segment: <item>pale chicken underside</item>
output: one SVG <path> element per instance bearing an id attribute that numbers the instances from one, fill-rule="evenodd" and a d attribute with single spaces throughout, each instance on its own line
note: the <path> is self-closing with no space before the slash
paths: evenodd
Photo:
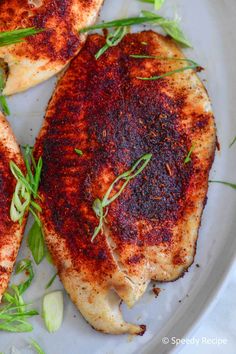
<path id="1" fill-rule="evenodd" d="M 38 1 L 20 0 L 2 0 L 0 3 L 0 32 L 5 31 L 9 31 L 21 28 L 33 27 L 46 30 L 41 34 L 30 37 L 26 42 L 8 46 L 0 47 L 0 66 L 1 64 L 1 59 L 8 68 L 6 84 L 4 90 L 4 95 L 11 95 L 28 89 L 48 79 L 63 69 L 68 63 L 79 51 L 82 47 L 86 38 L 85 34 L 78 35 L 78 30 L 92 24 L 96 19 L 103 0 L 93 0 L 89 1 L 79 0 L 55 0 L 42 0 Z"/>
<path id="2" fill-rule="evenodd" d="M 165 37 L 150 31 L 126 36 L 122 42 L 96 61 L 93 56 L 104 43 L 103 37 L 96 35 L 90 36 L 86 46 L 72 63 L 57 87 L 48 109 L 35 149 L 36 154 L 43 157 L 44 167 L 40 192 L 42 197 L 43 221 L 46 241 L 65 288 L 84 317 L 96 329 L 107 333 L 118 334 L 123 333 L 142 334 L 145 327 L 125 322 L 119 309 L 120 299 L 132 307 L 145 291 L 151 279 L 159 281 L 172 281 L 181 276 L 193 262 L 197 237 L 208 186 L 208 176 L 214 156 L 216 139 L 214 120 L 209 99 L 205 89 L 194 71 L 188 70 L 157 81 L 140 81 L 137 76 L 147 77 L 176 69 L 187 64 L 175 61 L 171 62 L 130 59 L 130 54 L 144 54 L 168 57 L 183 58 L 183 54 L 173 42 Z M 89 242 L 98 221 L 92 209 L 92 201 L 97 197 L 102 198 L 115 177 L 129 168 L 144 152 L 153 152 L 153 158 L 145 170 L 109 208 L 103 232 L 98 235 L 94 243 Z M 195 146 L 191 163 L 184 165 L 184 159 L 191 146 Z M 164 198 L 154 195 L 149 188 L 158 186 L 161 194 L 164 182 Z M 181 196 L 175 199 L 176 212 L 169 203 L 172 199 L 169 188 Z M 83 150 L 83 156 L 75 155 L 74 148 Z M 162 133 L 165 139 L 152 144 L 152 139 L 160 139 Z M 169 130 L 177 136 L 171 140 L 168 135 Z M 156 215 L 151 216 L 145 214 L 148 209 Z M 169 148 L 161 153 L 165 142 Z M 163 163 L 163 168 L 159 170 L 159 163 Z M 147 194 L 140 200 L 142 192 Z M 165 207 L 169 218 L 165 217 Z M 176 157 L 181 149 L 180 158 Z M 160 202 L 161 209 L 156 209 Z"/>
<path id="3" fill-rule="evenodd" d="M 7 288 L 13 268 L 19 249 L 23 235 L 26 219 L 26 217 L 20 226 L 19 223 L 13 223 L 10 219 L 10 205 L 16 182 L 9 168 L 9 162 L 12 160 L 21 167 L 23 162 L 19 147 L 16 142 L 12 131 L 4 116 L 0 112 L 0 204 L 1 208 L 0 219 L 0 301 L 2 296 Z"/>

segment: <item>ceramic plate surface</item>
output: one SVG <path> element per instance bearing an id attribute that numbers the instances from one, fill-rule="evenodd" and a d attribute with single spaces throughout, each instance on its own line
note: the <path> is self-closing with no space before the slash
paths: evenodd
<path id="1" fill-rule="evenodd" d="M 33 319 L 34 332 L 29 334 L 18 334 L 0 333 L 0 351 L 10 353 L 13 344 L 22 353 L 32 353 L 27 343 L 32 337 L 38 341 L 48 354 L 97 354 L 168 353 L 174 348 L 161 342 L 163 337 L 175 337 L 180 338 L 189 332 L 209 306 L 224 281 L 235 256 L 236 242 L 236 220 L 235 216 L 236 202 L 236 191 L 222 185 L 210 184 L 207 204 L 202 220 L 195 262 L 184 277 L 175 282 L 160 285 L 162 291 L 156 300 L 150 289 L 133 309 L 128 310 L 124 305 L 122 309 L 127 320 L 147 325 L 147 331 L 143 337 L 115 336 L 104 335 L 96 332 L 87 324 L 64 293 L 65 311 L 63 324 L 60 330 L 54 334 L 48 334 L 40 317 Z M 176 12 L 182 19 L 182 27 L 194 46 L 194 50 L 186 50 L 186 54 L 207 69 L 201 75 L 209 91 L 215 114 L 221 151 L 216 153 L 216 157 L 210 178 L 236 182 L 236 166 L 235 161 L 236 145 L 229 149 L 229 143 L 236 134 L 236 67 L 235 63 L 236 51 L 236 33 L 235 29 L 236 7 L 236 0 L 166 0 L 166 4 L 161 11 L 162 15 L 171 16 Z M 9 119 L 20 144 L 33 144 L 41 126 L 46 106 L 55 86 L 56 77 L 37 87 L 8 99 L 12 114 Z M 105 0 L 100 19 L 109 20 L 138 14 L 141 8 L 152 9 L 152 6 L 133 0 Z M 30 302 L 35 301 L 35 306 L 40 309 L 45 285 L 54 273 L 54 269 L 45 261 L 36 269 L 36 276 L 33 284 L 25 295 L 25 300 Z M 24 241 L 18 259 L 31 255 Z M 52 289 L 63 289 L 58 279 L 53 285 Z"/>

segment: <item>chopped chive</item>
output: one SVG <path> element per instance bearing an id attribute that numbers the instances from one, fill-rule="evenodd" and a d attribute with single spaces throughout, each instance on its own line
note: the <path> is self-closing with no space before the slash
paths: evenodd
<path id="1" fill-rule="evenodd" d="M 148 11 L 142 11 L 141 13 L 142 17 L 138 17 L 124 18 L 111 21 L 83 28 L 78 32 L 83 33 L 87 32 L 91 30 L 109 28 L 115 28 L 149 23 L 155 26 L 159 26 L 169 35 L 176 41 L 183 45 L 187 47 L 191 47 L 191 45 L 184 35 L 179 25 L 178 21 L 174 20 L 170 20 L 158 15 Z"/>
<path id="2" fill-rule="evenodd" d="M 0 68 L 0 107 L 2 108 L 2 112 L 6 115 L 10 115 L 10 110 L 7 103 L 6 98 L 3 94 L 2 96 L 2 92 L 5 86 L 3 70 L 4 69 Z"/>
<path id="3" fill-rule="evenodd" d="M 191 156 L 195 148 L 195 147 L 196 146 L 192 145 L 184 161 L 185 164 L 189 163 L 190 161 L 191 163 Z"/>
<path id="4" fill-rule="evenodd" d="M 236 135 L 230 144 L 229 147 L 230 148 L 235 144 L 236 140 Z"/>
<path id="5" fill-rule="evenodd" d="M 105 51 L 111 47 L 118 45 L 122 40 L 127 33 L 127 28 L 126 26 L 124 27 L 118 27 L 114 32 L 109 34 L 106 39 L 106 44 L 96 53 L 95 58 L 98 59 L 103 55 Z"/>
<path id="6" fill-rule="evenodd" d="M 40 227 L 37 221 L 35 221 L 31 228 L 29 232 L 28 239 L 28 245 L 30 249 L 34 259 L 37 265 L 41 263 L 41 262 L 44 258 L 46 252 L 45 247 L 44 239 L 41 226 Z"/>
<path id="7" fill-rule="evenodd" d="M 149 59 L 166 60 L 183 62 L 187 62 L 191 64 L 191 65 L 186 66 L 179 69 L 173 70 L 157 76 L 145 77 L 136 77 L 137 79 L 147 81 L 152 81 L 161 79 L 175 74 L 183 71 L 193 69 L 191 70 L 201 67 L 197 63 L 190 59 L 183 58 L 167 57 L 157 56 L 137 54 L 131 54 L 130 56 L 131 58 L 140 59 Z"/>
<path id="8" fill-rule="evenodd" d="M 29 28 L 27 28 L 14 30 L 10 31 L 0 32 L 0 47 L 5 46 L 11 45 L 12 44 L 16 44 L 21 42 L 27 37 L 35 35 L 45 30 L 43 29 L 37 29 L 33 27 Z"/>
<path id="9" fill-rule="evenodd" d="M 41 347 L 35 340 L 31 339 L 30 343 L 31 345 L 35 350 L 38 354 L 45 354 L 45 353 Z"/>
<path id="10" fill-rule="evenodd" d="M 80 156 L 84 155 L 83 154 L 83 151 L 79 149 L 76 148 L 74 149 L 76 153 Z"/>
<path id="11" fill-rule="evenodd" d="M 115 179 L 108 189 L 104 196 L 102 200 L 98 198 L 94 201 L 93 205 L 93 209 L 96 215 L 99 219 L 99 225 L 95 228 L 91 241 L 92 243 L 102 229 L 105 216 L 104 209 L 107 207 L 119 197 L 129 182 L 142 172 L 146 167 L 149 163 L 152 157 L 152 154 L 148 153 L 139 158 L 134 164 L 131 169 L 123 173 L 117 177 Z M 111 197 L 110 196 L 115 186 L 118 182 L 123 180 L 124 182 L 118 192 Z"/>
<path id="12" fill-rule="evenodd" d="M 177 73 L 178 73 L 188 70 L 197 68 L 194 66 L 187 66 L 185 67 L 171 71 L 165 73 L 161 75 L 148 77 L 136 77 L 137 79 L 145 81 L 153 81 L 161 79 L 166 77 L 171 76 Z"/>
<path id="13" fill-rule="evenodd" d="M 236 184 L 231 183 L 223 181 L 211 180 L 209 180 L 209 183 L 216 183 L 225 185 L 234 189 L 236 189 Z"/>
<path id="14" fill-rule="evenodd" d="M 48 289 L 53 283 L 56 278 L 57 274 L 58 273 L 55 273 L 46 285 L 45 288 L 46 289 Z"/>
<path id="15" fill-rule="evenodd" d="M 166 0 L 138 0 L 141 2 L 149 3 L 154 5 L 154 9 L 156 10 L 160 10 L 160 9 L 163 5 L 165 1 Z"/>

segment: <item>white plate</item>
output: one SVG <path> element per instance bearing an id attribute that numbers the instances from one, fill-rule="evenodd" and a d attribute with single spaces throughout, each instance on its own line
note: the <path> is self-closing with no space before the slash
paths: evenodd
<path id="1" fill-rule="evenodd" d="M 36 338 L 48 354 L 98 354 L 169 353 L 172 347 L 161 342 L 162 337 L 182 337 L 190 330 L 210 304 L 224 281 L 235 256 L 236 242 L 236 223 L 235 219 L 236 191 L 221 185 L 212 184 L 209 189 L 207 205 L 203 217 L 199 238 L 195 263 L 184 277 L 173 283 L 159 285 L 163 290 L 156 300 L 150 290 L 132 310 L 123 309 L 126 318 L 135 322 L 147 324 L 147 332 L 143 337 L 111 336 L 100 334 L 91 329 L 65 295 L 65 317 L 61 329 L 53 335 L 47 333 L 40 317 L 33 319 L 34 329 L 33 334 L 16 334 L 0 333 L 0 351 L 8 353 L 13 343 L 23 353 L 30 353 L 27 344 L 30 337 Z M 235 50 L 236 36 L 235 29 L 236 7 L 235 0 L 167 0 L 161 14 L 169 15 L 175 11 L 182 17 L 182 27 L 194 46 L 194 50 L 188 50 L 187 55 L 194 59 L 207 69 L 202 75 L 206 82 L 212 100 L 215 113 L 221 150 L 216 156 L 211 178 L 236 182 L 235 146 L 229 149 L 229 143 L 236 133 L 236 121 L 234 117 L 236 106 L 236 79 Z M 12 113 L 10 120 L 20 144 L 33 143 L 41 125 L 46 105 L 53 90 L 56 80 L 55 78 L 25 93 L 10 98 L 9 103 Z M 141 8 L 149 8 L 149 4 L 142 4 L 135 0 L 129 1 L 106 0 L 102 13 L 102 19 L 109 19 L 138 14 Z M 55 270 L 44 261 L 36 270 L 37 275 L 32 286 L 24 296 L 27 301 L 36 300 L 35 306 L 40 308 L 41 298 L 45 292 L 44 287 Z M 24 243 L 18 259 L 30 253 Z M 51 289 L 63 288 L 57 280 Z M 200 268 L 195 267 L 198 263 Z"/>

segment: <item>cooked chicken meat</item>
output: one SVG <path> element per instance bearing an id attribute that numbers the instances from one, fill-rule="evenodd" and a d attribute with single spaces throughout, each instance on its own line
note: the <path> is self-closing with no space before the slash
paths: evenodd
<path id="1" fill-rule="evenodd" d="M 66 290 L 84 317 L 95 329 L 108 333 L 118 334 L 122 333 L 143 334 L 144 327 L 128 323 L 123 320 L 119 307 L 121 299 L 129 306 L 133 306 L 145 291 L 151 279 L 158 281 L 172 281 L 182 276 L 193 262 L 198 232 L 208 187 L 208 176 L 214 157 L 216 138 L 214 119 L 209 98 L 203 85 L 194 70 L 185 70 L 158 80 L 143 81 L 137 78 L 157 76 L 186 66 L 186 62 L 163 59 L 167 57 L 184 58 L 183 54 L 173 41 L 151 31 L 128 34 L 118 46 L 110 48 L 98 61 L 94 56 L 105 43 L 104 37 L 97 35 L 89 36 L 87 44 L 73 61 L 58 85 L 48 107 L 44 123 L 36 144 L 35 153 L 43 158 L 42 182 L 40 190 L 43 211 L 42 216 L 47 244 Z M 129 169 L 145 153 L 152 153 L 152 159 L 145 169 L 127 185 L 125 190 L 107 209 L 102 230 L 92 244 L 91 238 L 99 221 L 93 209 L 93 203 L 96 198 L 102 199 L 111 184 L 118 176 Z M 133 58 L 133 54 L 158 56 L 162 59 Z M 192 147 L 193 151 L 187 164 L 185 160 Z M 82 150 L 82 156 L 75 153 L 75 148 Z"/>
<path id="2" fill-rule="evenodd" d="M 8 285 L 13 268 L 16 259 L 23 235 L 26 219 L 24 219 L 21 225 L 18 223 L 14 223 L 10 218 L 10 207 L 12 198 L 16 185 L 16 181 L 10 170 L 9 164 L 12 159 L 23 171 L 24 169 L 24 164 L 19 147 L 16 142 L 10 126 L 4 117 L 0 112 L 0 212 L 0 286 L 0 300 Z"/>
<path id="3" fill-rule="evenodd" d="M 25 90 L 46 80 L 62 70 L 65 66 L 79 51 L 85 42 L 86 36 L 78 34 L 78 30 L 92 24 L 95 20 L 102 4 L 104 0 L 91 0 L 89 1 L 81 0 L 0 0 L 0 32 L 24 28 L 34 27 L 38 29 L 45 29 L 45 32 L 27 38 L 23 43 L 8 46 L 0 47 L 0 57 L 8 66 L 7 79 L 4 94 L 9 95 Z"/>

